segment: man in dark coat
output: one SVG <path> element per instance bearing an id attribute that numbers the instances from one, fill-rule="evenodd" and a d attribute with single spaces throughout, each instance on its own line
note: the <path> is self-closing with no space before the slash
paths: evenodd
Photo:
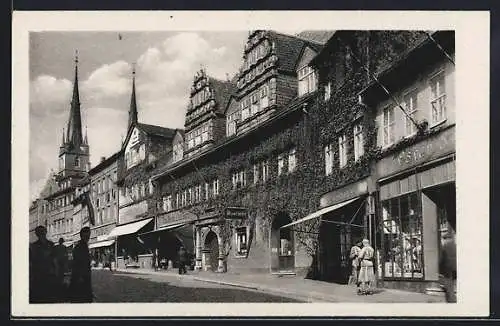
<path id="1" fill-rule="evenodd" d="M 187 253 L 184 247 L 182 246 L 181 245 L 179 252 L 179 274 L 183 274 L 187 273 L 186 267 L 187 259 L 188 261 L 187 254 Z"/>
<path id="2" fill-rule="evenodd" d="M 447 302 L 457 302 L 456 293 L 456 279 L 457 275 L 456 268 L 456 249 L 455 232 L 449 224 L 448 230 L 445 234 L 443 244 L 441 249 L 440 266 L 440 270 L 443 277 L 440 281 L 445 289 Z"/>
<path id="3" fill-rule="evenodd" d="M 60 286 L 62 291 L 64 290 L 64 279 L 65 273 L 67 270 L 68 259 L 67 250 L 66 246 L 64 244 L 64 240 L 65 239 L 61 238 L 59 240 L 59 244 L 54 247 L 55 251 L 55 255 L 57 263 L 57 275 L 59 286 Z"/>
<path id="4" fill-rule="evenodd" d="M 93 298 L 91 279 L 91 265 L 90 254 L 88 246 L 88 242 L 90 237 L 90 227 L 83 227 L 80 231 L 80 240 L 73 250 L 72 272 L 71 277 L 70 289 L 71 301 L 81 303 L 92 302 Z"/>
<path id="5" fill-rule="evenodd" d="M 35 229 L 35 233 L 38 239 L 38 240 L 30 244 L 29 249 L 29 298 L 31 303 L 51 303 L 57 301 L 57 292 L 53 290 L 57 287 L 57 279 L 56 275 L 57 265 L 54 248 L 54 244 L 46 238 L 47 231 L 44 226 L 37 226 Z"/>

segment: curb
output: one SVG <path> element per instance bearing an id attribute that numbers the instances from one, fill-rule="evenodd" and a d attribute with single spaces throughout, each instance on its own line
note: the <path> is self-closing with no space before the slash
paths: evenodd
<path id="1" fill-rule="evenodd" d="M 253 283 L 244 283 L 200 277 L 195 275 L 185 274 L 182 275 L 175 273 L 134 270 L 117 269 L 113 271 L 135 274 L 148 275 L 157 275 L 175 277 L 179 279 L 186 278 L 197 281 L 209 283 L 229 286 L 247 289 L 271 294 L 280 295 L 290 298 L 304 300 L 309 303 L 314 302 L 350 302 L 348 303 L 371 302 L 361 299 L 364 297 L 356 297 L 341 295 L 326 295 L 322 293 L 314 292 L 307 292 L 307 294 L 303 292 L 288 291 L 280 288 L 271 287 Z M 420 303 L 437 303 L 440 301 L 423 301 Z M 375 301 L 372 303 L 388 303 L 391 301 Z"/>

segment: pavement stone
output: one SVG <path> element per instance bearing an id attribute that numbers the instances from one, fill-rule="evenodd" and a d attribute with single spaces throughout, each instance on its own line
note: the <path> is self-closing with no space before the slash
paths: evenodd
<path id="1" fill-rule="evenodd" d="M 262 273 L 258 274 L 234 274 L 229 272 L 225 273 L 217 273 L 198 271 L 189 271 L 188 274 L 179 275 L 176 270 L 170 271 L 156 271 L 148 269 L 118 269 L 118 271 L 131 273 L 164 275 L 166 277 L 175 277 L 192 279 L 203 282 L 213 283 L 249 289 L 296 298 L 298 297 L 310 302 L 370 302 L 374 303 L 415 302 L 425 303 L 438 302 L 446 302 L 445 297 L 400 290 L 388 289 L 377 289 L 373 295 L 357 295 L 354 287 L 352 286 L 320 281 L 305 279 L 303 277 L 290 275 L 282 276 Z"/>

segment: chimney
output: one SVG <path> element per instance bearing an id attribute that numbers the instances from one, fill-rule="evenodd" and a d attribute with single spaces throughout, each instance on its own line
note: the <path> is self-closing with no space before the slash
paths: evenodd
<path id="1" fill-rule="evenodd" d="M 104 162 L 106 158 L 107 157 L 101 156 L 100 161 L 100 163 Z"/>

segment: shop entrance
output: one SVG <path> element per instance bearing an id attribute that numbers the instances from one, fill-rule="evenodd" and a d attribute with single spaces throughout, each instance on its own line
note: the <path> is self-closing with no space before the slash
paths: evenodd
<path id="1" fill-rule="evenodd" d="M 270 242 L 271 250 L 271 272 L 293 272 L 294 270 L 295 259 L 294 254 L 295 250 L 294 247 L 294 237 L 291 228 L 280 228 L 283 226 L 293 222 L 287 213 L 279 212 L 272 221 Z"/>
<path id="2" fill-rule="evenodd" d="M 364 233 L 364 229 L 365 201 L 355 201 L 355 202 L 341 209 L 341 210 L 326 214 L 322 218 L 319 232 L 320 270 L 320 279 L 327 281 L 343 284 L 347 284 L 352 270 L 350 257 L 349 256 L 351 247 L 358 241 L 362 240 Z"/>
<path id="3" fill-rule="evenodd" d="M 203 251 L 204 261 L 203 263 L 205 270 L 209 270 L 215 272 L 216 272 L 218 268 L 219 252 L 219 247 L 217 234 L 213 231 L 209 231 L 205 239 L 204 249 Z"/>

